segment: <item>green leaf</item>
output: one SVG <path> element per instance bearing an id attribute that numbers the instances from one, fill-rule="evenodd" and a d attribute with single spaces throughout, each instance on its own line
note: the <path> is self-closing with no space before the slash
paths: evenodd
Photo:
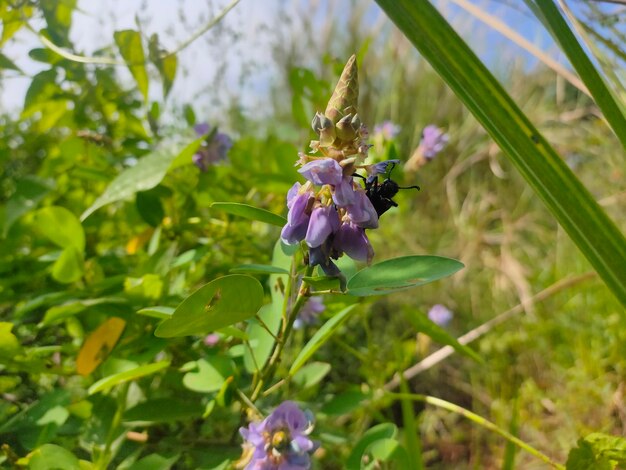
<path id="1" fill-rule="evenodd" d="M 130 466 L 127 470 L 169 470 L 176 462 L 181 455 L 177 454 L 171 457 L 165 457 L 158 454 L 151 454 L 137 461 Z"/>
<path id="2" fill-rule="evenodd" d="M 164 369 L 170 365 L 169 361 L 161 361 L 156 363 L 148 364 L 141 366 L 122 372 L 108 376 L 94 383 L 88 390 L 88 394 L 91 395 L 110 388 L 114 386 L 146 376 L 151 375 Z"/>
<path id="3" fill-rule="evenodd" d="M 224 356 L 210 356 L 210 357 L 196 361 L 197 370 L 188 372 L 183 378 L 183 385 L 190 390 L 203 393 L 215 392 L 221 389 L 227 379 L 234 374 L 233 362 L 228 358 Z"/>
<path id="4" fill-rule="evenodd" d="M 274 266 L 269 265 L 249 264 L 243 264 L 230 269 L 229 272 L 235 274 L 290 274 L 286 269 Z"/>
<path id="5" fill-rule="evenodd" d="M 331 370 L 331 365 L 323 362 L 313 362 L 303 367 L 293 375 L 292 381 L 302 389 L 314 386 L 320 382 Z"/>
<path id="6" fill-rule="evenodd" d="M 166 319 L 171 318 L 175 310 L 175 309 L 171 307 L 159 306 L 151 307 L 141 309 L 136 312 L 138 314 L 160 319 Z"/>
<path id="7" fill-rule="evenodd" d="M 117 297 L 100 297 L 102 298 L 88 299 L 73 299 L 60 305 L 55 305 L 47 310 L 42 321 L 39 326 L 43 327 L 52 325 L 84 311 L 86 309 L 97 305 L 108 304 L 123 304 L 127 302 L 125 299 Z"/>
<path id="8" fill-rule="evenodd" d="M 626 239 L 573 173 L 512 100 L 495 78 L 428 0 L 377 0 L 380 6 L 455 92 L 513 163 L 579 248 L 622 304 L 626 306 Z"/>
<path id="9" fill-rule="evenodd" d="M 391 423 L 381 423 L 367 430 L 353 447 L 350 455 L 346 461 L 346 470 L 361 470 L 361 459 L 371 444 L 382 439 L 393 439 L 397 433 L 397 429 L 395 425 Z"/>
<path id="10" fill-rule="evenodd" d="M 59 446 L 51 444 L 44 444 L 29 454 L 29 461 L 28 468 L 31 470 L 80 470 L 80 466 L 78 458 L 69 451 Z"/>
<path id="11" fill-rule="evenodd" d="M 35 213 L 34 222 L 37 226 L 37 230 L 58 246 L 62 248 L 74 247 L 81 254 L 85 248 L 85 236 L 83 227 L 77 217 L 71 212 L 63 207 L 57 206 L 51 206 L 40 209 Z"/>
<path id="12" fill-rule="evenodd" d="M 424 468 L 422 456 L 421 443 L 421 437 L 420 430 L 418 426 L 414 408 L 414 402 L 405 397 L 401 399 L 401 405 L 403 425 L 403 432 L 404 444 L 406 448 L 411 450 L 407 456 L 409 467 L 416 470 L 421 470 Z M 401 374 L 400 386 L 400 390 L 403 395 L 409 395 L 411 392 L 405 378 Z"/>
<path id="13" fill-rule="evenodd" d="M 165 215 L 165 212 L 159 196 L 152 191 L 141 191 L 136 194 L 136 205 L 138 213 L 140 214 L 143 220 L 153 227 L 159 226 Z"/>
<path id="14" fill-rule="evenodd" d="M 209 206 L 213 209 L 252 220 L 255 220 L 274 225 L 283 226 L 286 224 L 287 220 L 283 217 L 263 209 L 240 203 L 216 202 Z"/>
<path id="15" fill-rule="evenodd" d="M 394 462 L 394 469 L 399 470 L 413 468 L 415 467 L 409 467 L 408 457 L 406 451 L 396 439 L 386 438 L 375 441 L 371 444 L 366 451 L 366 454 L 370 454 L 375 461 L 386 462 Z"/>
<path id="16" fill-rule="evenodd" d="M 145 66 L 145 57 L 141 39 L 141 35 L 138 31 L 128 30 L 114 32 L 114 38 L 119 50 L 138 86 L 139 90 L 147 102 L 148 96 L 148 91 L 149 81 Z"/>
<path id="17" fill-rule="evenodd" d="M 425 334 L 437 342 L 446 345 L 452 346 L 456 351 L 481 363 L 484 361 L 482 359 L 477 353 L 467 346 L 461 344 L 444 329 L 432 321 L 425 315 L 413 310 L 407 310 L 408 319 L 416 330 Z"/>
<path id="18" fill-rule="evenodd" d="M 21 179 L 16 182 L 16 190 L 6 203 L 5 219 L 2 229 L 2 238 L 6 237 L 11 226 L 23 215 L 34 208 L 52 189 L 51 184 L 34 176 L 29 175 Z"/>
<path id="19" fill-rule="evenodd" d="M 535 1 L 537 6 L 541 12 L 544 19 L 574 68 L 587 87 L 593 98 L 625 149 L 626 149 L 626 116 L 620 100 L 607 84 L 603 77 L 595 67 L 559 10 L 552 0 Z"/>
<path id="20" fill-rule="evenodd" d="M 166 423 L 196 418 L 202 416 L 203 408 L 199 401 L 192 401 L 174 398 L 156 398 L 138 404 L 129 409 L 124 413 L 123 420 L 127 422 L 130 421 L 155 422 Z"/>
<path id="21" fill-rule="evenodd" d="M 12 70 L 20 72 L 22 71 L 7 57 L 4 54 L 0 53 L 0 69 L 11 70 Z"/>
<path id="22" fill-rule="evenodd" d="M 3 363 L 6 359 L 11 359 L 19 353 L 21 352 L 21 346 L 18 339 L 12 332 L 13 324 L 8 322 L 0 322 L 0 363 Z"/>
<path id="23" fill-rule="evenodd" d="M 330 338 L 348 319 L 356 306 L 357 305 L 352 305 L 345 308 L 330 319 L 319 329 L 302 349 L 290 367 L 289 374 L 293 376 L 306 362 L 323 344 L 327 342 Z"/>
<path id="24" fill-rule="evenodd" d="M 425 256 L 417 255 L 390 259 L 381 262 L 357 272 L 348 282 L 348 294 L 359 296 L 381 295 L 396 292 L 431 282 L 453 274 L 462 268 L 463 264 L 453 259 L 436 256 Z"/>
<path id="25" fill-rule="evenodd" d="M 81 220 L 84 220 L 95 211 L 102 207 L 111 203 L 129 198 L 138 192 L 148 190 L 154 188 L 162 181 L 171 165 L 176 160 L 179 155 L 184 153 L 189 150 L 189 145 L 184 148 L 182 152 L 178 150 L 179 145 L 171 143 L 160 144 L 152 153 L 143 157 L 133 166 L 122 171 L 109 185 L 106 189 L 81 216 Z M 188 159 L 191 161 L 191 154 Z"/>
<path id="26" fill-rule="evenodd" d="M 324 414 L 334 416 L 348 414 L 357 409 L 362 407 L 361 403 L 371 397 L 371 395 L 364 393 L 359 390 L 350 390 L 338 394 L 334 396 L 326 403 L 322 407 L 320 411 Z"/>
<path id="27" fill-rule="evenodd" d="M 201 335 L 245 320 L 254 316 L 261 306 L 263 301 L 263 288 L 257 280 L 249 276 L 241 275 L 229 275 L 215 280 L 198 289 L 183 301 L 176 309 L 171 318 L 164 321 L 156 328 L 155 335 L 166 338 L 193 335 Z"/>
<path id="28" fill-rule="evenodd" d="M 76 282 L 82 277 L 84 270 L 84 260 L 82 252 L 80 252 L 73 246 L 67 246 L 61 253 L 53 265 L 51 272 L 53 279 L 64 284 Z"/>
<path id="29" fill-rule="evenodd" d="M 40 5 L 48 26 L 47 30 L 53 42 L 62 46 L 70 46 L 68 37 L 72 19 L 72 14 L 76 4 L 76 0 L 41 0 Z"/>
<path id="30" fill-rule="evenodd" d="M 601 433 L 593 433 L 578 441 L 578 447 L 570 451 L 566 465 L 566 470 L 581 470 L 585 469 L 602 470 L 608 470 L 613 469 L 617 464 L 621 469 L 626 463 L 626 439 L 620 436 L 613 436 Z"/>
<path id="31" fill-rule="evenodd" d="M 178 63 L 176 54 L 168 54 L 160 48 L 158 34 L 154 33 L 150 38 L 149 43 L 149 55 L 150 59 L 154 64 L 159 72 L 163 83 L 163 94 L 166 98 L 172 86 L 176 73 Z"/>

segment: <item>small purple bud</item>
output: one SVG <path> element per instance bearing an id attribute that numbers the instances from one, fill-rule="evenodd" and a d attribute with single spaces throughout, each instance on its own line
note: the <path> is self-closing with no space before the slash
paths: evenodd
<path id="1" fill-rule="evenodd" d="M 382 136 L 386 140 L 391 140 L 397 136 L 401 129 L 400 127 L 391 121 L 387 120 L 380 124 L 374 126 L 374 133 Z"/>
<path id="2" fill-rule="evenodd" d="M 352 222 L 343 222 L 335 236 L 333 244 L 336 249 L 345 252 L 351 258 L 360 261 L 370 263 L 374 255 L 374 251 L 364 230 Z"/>
<path id="3" fill-rule="evenodd" d="M 210 126 L 208 123 L 204 122 L 203 123 L 199 123 L 194 126 L 194 130 L 197 135 L 200 136 L 206 135 L 208 134 L 210 130 Z"/>
<path id="4" fill-rule="evenodd" d="M 428 125 L 423 129 L 420 145 L 422 148 L 423 155 L 427 160 L 431 160 L 440 152 L 445 148 L 449 140 L 448 134 L 444 133 L 443 130 L 434 125 Z"/>
<path id="5" fill-rule="evenodd" d="M 428 313 L 428 318 L 436 324 L 440 326 L 445 326 L 452 320 L 453 316 L 453 312 L 451 311 L 443 305 L 439 304 L 434 304 L 436 305 L 432 306 Z"/>
<path id="6" fill-rule="evenodd" d="M 334 206 L 320 206 L 313 209 L 308 226 L 305 238 L 308 246 L 312 248 L 318 247 L 324 243 L 328 237 L 338 229 L 340 224 L 338 213 Z"/>
<path id="7" fill-rule="evenodd" d="M 336 185 L 340 184 L 343 176 L 343 171 L 338 162 L 331 158 L 323 158 L 325 159 L 314 160 L 302 166 L 298 171 L 306 178 L 313 183 L 320 186 L 326 184 Z"/>
<path id="8" fill-rule="evenodd" d="M 310 296 L 306 302 L 300 310 L 294 323 L 294 328 L 299 329 L 306 325 L 312 325 L 317 323 L 319 314 L 320 314 L 325 310 L 325 306 L 323 302 L 323 297 L 319 296 Z"/>
<path id="9" fill-rule="evenodd" d="M 215 333 L 211 333 L 206 336 L 203 341 L 206 346 L 212 347 L 216 346 L 219 342 L 220 341 L 220 337 L 219 335 Z"/>

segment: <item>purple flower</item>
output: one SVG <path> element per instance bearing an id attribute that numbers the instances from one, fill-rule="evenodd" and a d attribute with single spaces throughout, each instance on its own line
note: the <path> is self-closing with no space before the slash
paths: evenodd
<path id="1" fill-rule="evenodd" d="M 321 246 L 328 238 L 332 233 L 336 232 L 340 224 L 339 217 L 336 208 L 330 204 L 326 206 L 319 206 L 313 209 L 308 225 L 308 228 L 305 236 L 305 240 L 310 248 L 315 248 Z"/>
<path id="2" fill-rule="evenodd" d="M 374 229 L 378 227 L 378 216 L 375 209 L 364 190 L 360 189 L 355 192 L 355 202 L 352 204 L 345 207 L 347 213 L 352 221 L 359 227 L 364 228 Z"/>
<path id="3" fill-rule="evenodd" d="M 393 167 L 401 162 L 399 159 L 391 159 L 393 160 L 388 160 L 376 163 L 371 165 L 367 167 L 367 171 L 370 176 L 375 176 L 381 174 L 386 174 L 390 165 L 393 169 Z"/>
<path id="4" fill-rule="evenodd" d="M 232 148 L 233 143 L 230 137 L 224 133 L 216 132 L 209 141 L 204 142 L 199 148 L 192 158 L 193 162 L 201 171 L 205 171 L 212 165 L 226 159 L 228 151 Z M 208 135 L 210 127 L 207 123 L 200 123 L 193 127 L 198 136 Z"/>
<path id="5" fill-rule="evenodd" d="M 353 176 L 344 176 L 339 184 L 334 187 L 333 200 L 337 206 L 341 207 L 345 207 L 355 202 L 355 192 L 353 184 Z"/>
<path id="6" fill-rule="evenodd" d="M 350 221 L 343 222 L 336 234 L 333 243 L 335 248 L 340 252 L 344 252 L 351 258 L 360 261 L 370 263 L 374 255 L 373 249 L 363 228 L 362 228 Z"/>
<path id="7" fill-rule="evenodd" d="M 423 155 L 426 160 L 431 160 L 440 152 L 445 148 L 449 140 L 448 134 L 444 133 L 443 130 L 434 125 L 428 125 L 423 129 L 420 145 Z"/>
<path id="8" fill-rule="evenodd" d="M 220 336 L 216 333 L 210 333 L 205 337 L 203 341 L 206 346 L 212 347 L 216 346 L 219 342 L 220 340 Z"/>
<path id="9" fill-rule="evenodd" d="M 387 140 L 391 140 L 400 132 L 401 128 L 397 125 L 391 121 L 387 120 L 380 124 L 374 126 L 374 133 L 382 135 L 383 138 Z"/>
<path id="10" fill-rule="evenodd" d="M 316 323 L 318 319 L 318 315 L 324 311 L 325 307 L 322 296 L 311 296 L 305 303 L 300 310 L 294 323 L 294 328 L 299 329 L 306 325 L 311 325 Z"/>
<path id="11" fill-rule="evenodd" d="M 247 453 L 251 454 L 244 470 L 307 470 L 311 467 L 310 455 L 319 446 L 308 437 L 312 429 L 312 416 L 308 413 L 303 412 L 294 402 L 286 401 L 280 405 L 261 423 L 250 423 L 248 428 L 241 427 L 239 431 L 244 440 L 244 455 Z"/>
<path id="12" fill-rule="evenodd" d="M 340 276 L 341 272 L 334 262 L 330 258 L 331 243 L 329 238 L 322 245 L 315 247 L 309 249 L 309 265 L 314 266 L 319 265 L 326 275 L 332 277 L 336 277 Z"/>
<path id="13" fill-rule="evenodd" d="M 436 305 L 432 306 L 427 315 L 430 320 L 436 324 L 440 326 L 446 326 L 451 320 L 453 316 L 453 312 L 451 311 L 443 305 L 439 304 L 434 304 Z"/>
<path id="14" fill-rule="evenodd" d="M 326 184 L 337 185 L 341 183 L 343 176 L 343 171 L 338 162 L 331 158 L 325 158 L 323 159 L 314 160 L 302 166 L 298 171 L 300 173 L 311 182 L 317 185 L 322 185 Z"/>
<path id="15" fill-rule="evenodd" d="M 313 202 L 313 196 L 312 191 L 307 191 L 301 192 L 301 185 L 297 181 L 289 191 L 287 197 L 287 205 L 289 210 L 287 218 L 287 224 L 282 228 L 281 237 L 286 244 L 296 244 L 305 239 L 311 216 L 311 206 Z"/>

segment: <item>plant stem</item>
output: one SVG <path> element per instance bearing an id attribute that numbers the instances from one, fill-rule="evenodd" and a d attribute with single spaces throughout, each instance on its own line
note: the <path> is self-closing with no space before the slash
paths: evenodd
<path id="1" fill-rule="evenodd" d="M 476 414 L 462 407 L 438 398 L 431 396 L 407 393 L 397 393 L 383 392 L 382 397 L 391 398 L 395 400 L 411 400 L 423 402 L 458 414 L 489 430 L 498 434 L 521 449 L 559 470 L 565 470 L 565 466 L 556 462 L 548 456 L 495 424 Z"/>
<path id="2" fill-rule="evenodd" d="M 112 459 L 111 452 L 111 448 L 116 438 L 116 432 L 120 425 L 122 420 L 122 417 L 126 409 L 127 396 L 130 383 L 130 381 L 121 385 L 118 390 L 117 399 L 117 408 L 111 422 L 108 432 L 104 450 L 95 464 L 95 468 L 98 470 L 106 470 L 109 466 L 110 462 Z"/>

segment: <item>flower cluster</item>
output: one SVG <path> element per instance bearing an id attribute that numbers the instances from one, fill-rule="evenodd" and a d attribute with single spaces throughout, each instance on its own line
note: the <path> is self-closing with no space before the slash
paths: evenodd
<path id="1" fill-rule="evenodd" d="M 243 459 L 246 463 L 245 470 L 308 470 L 310 466 L 310 456 L 319 445 L 308 437 L 313 428 L 313 419 L 310 413 L 302 411 L 294 402 L 286 401 L 279 405 L 263 422 L 251 422 L 247 428 L 242 427 L 239 431 L 244 440 L 244 455 Z"/>
<path id="2" fill-rule="evenodd" d="M 311 142 L 312 154 L 301 154 L 296 164 L 302 166 L 298 171 L 308 180 L 303 184 L 296 182 L 287 194 L 288 220 L 281 233 L 282 241 L 288 244 L 297 244 L 304 240 L 309 248 L 309 265 L 314 266 L 319 265 L 328 276 L 340 276 L 340 271 L 332 260 L 345 254 L 356 260 L 370 263 L 375 253 L 364 230 L 378 228 L 378 214 L 365 189 L 355 180 L 356 170 L 366 170 L 369 180 L 386 171 L 388 162 L 372 165 L 364 164 L 370 146 L 366 142 L 368 135 L 367 129 L 361 122 L 356 109 L 358 97 L 358 83 L 356 61 L 353 55 L 346 65 L 339 81 L 324 113 L 317 112 L 312 122 L 313 129 L 320 138 Z"/>
<path id="3" fill-rule="evenodd" d="M 203 136 L 208 135 L 207 139 L 199 148 L 192 158 L 194 164 L 202 171 L 206 171 L 210 166 L 225 160 L 229 151 L 233 144 L 231 138 L 226 134 L 216 131 L 210 132 L 211 129 L 208 123 L 201 123 L 194 126 L 194 130 L 198 136 Z"/>

